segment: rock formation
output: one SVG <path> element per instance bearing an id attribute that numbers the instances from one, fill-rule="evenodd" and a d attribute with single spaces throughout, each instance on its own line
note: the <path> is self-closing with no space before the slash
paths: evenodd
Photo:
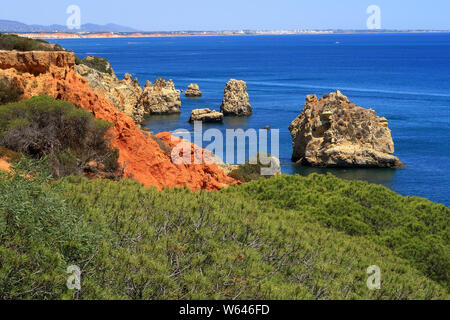
<path id="1" fill-rule="evenodd" d="M 225 116 L 221 113 L 214 110 L 206 109 L 197 109 L 192 111 L 191 116 L 189 122 L 193 123 L 193 122 L 197 121 L 206 122 L 222 122 L 224 117 Z"/>
<path id="2" fill-rule="evenodd" d="M 394 156 L 394 145 L 386 118 L 378 117 L 374 110 L 361 108 L 352 103 L 339 90 L 319 99 L 314 95 L 307 96 L 305 106 L 301 115 L 291 123 L 289 129 L 293 138 L 293 150 L 292 160 L 300 164 L 321 167 L 380 167 L 389 168 L 402 166 L 400 160 Z"/>
<path id="3" fill-rule="evenodd" d="M 221 106 L 221 112 L 226 116 L 248 116 L 252 114 L 252 108 L 249 102 L 249 96 L 247 92 L 247 87 L 246 82 L 233 79 L 231 79 L 227 84 L 224 91 L 224 97 L 223 102 Z"/>
<path id="4" fill-rule="evenodd" d="M 23 98 L 39 95 L 46 94 L 58 99 L 69 101 L 84 109 L 88 110 L 97 118 L 114 123 L 109 132 L 114 147 L 118 148 L 120 153 L 119 162 L 124 168 L 125 177 L 133 178 L 147 186 L 155 186 L 160 189 L 164 187 L 178 187 L 187 186 L 193 190 L 205 189 L 210 190 L 216 190 L 237 181 L 227 176 L 214 164 L 183 164 L 177 165 L 172 162 L 170 154 L 159 145 L 152 136 L 140 130 L 132 119 L 117 109 L 112 101 L 108 100 L 105 95 L 95 91 L 89 86 L 88 81 L 74 71 L 75 55 L 70 52 L 28 52 L 0 51 L 0 79 L 6 79 L 11 83 L 16 83 L 24 93 Z M 171 133 L 165 133 L 164 137 L 173 144 Z"/>
<path id="5" fill-rule="evenodd" d="M 202 92 L 201 92 L 198 84 L 190 84 L 188 87 L 188 88 L 185 93 L 185 96 L 188 97 L 195 98 L 200 97 L 202 96 Z"/>
<path id="6" fill-rule="evenodd" d="M 123 80 L 118 79 L 110 66 L 111 73 L 104 73 L 83 64 L 75 65 L 75 71 L 87 80 L 91 88 L 103 94 L 105 94 L 108 99 L 112 101 L 117 108 L 132 118 L 138 125 L 144 122 L 144 108 L 138 103 L 143 92 L 136 77 L 134 80 L 130 74 L 126 74 Z"/>
<path id="7" fill-rule="evenodd" d="M 143 93 L 140 99 L 139 103 L 143 108 L 146 114 L 173 114 L 180 113 L 181 103 L 180 96 L 180 92 L 176 90 L 175 86 L 172 80 L 167 81 L 162 78 L 158 78 L 153 84 L 148 80 L 145 86 Z"/>

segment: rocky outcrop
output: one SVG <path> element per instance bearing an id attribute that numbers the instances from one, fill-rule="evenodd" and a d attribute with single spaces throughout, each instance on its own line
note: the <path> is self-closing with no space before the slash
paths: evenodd
<path id="1" fill-rule="evenodd" d="M 192 111 L 191 116 L 189 122 L 193 123 L 193 122 L 197 121 L 206 122 L 222 122 L 224 118 L 223 114 L 214 110 L 206 109 L 197 109 Z"/>
<path id="2" fill-rule="evenodd" d="M 113 102 L 116 107 L 134 120 L 137 124 L 141 124 L 144 120 L 144 109 L 139 103 L 139 101 L 143 92 L 136 77 L 134 80 L 130 74 L 125 74 L 124 79 L 123 80 L 119 80 L 110 66 L 109 67 L 111 71 L 108 73 L 102 72 L 83 64 L 75 65 L 75 71 L 87 80 L 91 88 L 104 95 Z"/>
<path id="3" fill-rule="evenodd" d="M 293 138 L 293 151 L 292 160 L 301 164 L 320 167 L 378 167 L 389 168 L 398 167 L 403 165 L 398 158 L 394 156 L 394 145 L 386 118 L 378 117 L 374 110 L 362 108 L 352 103 L 339 90 L 319 99 L 314 95 L 307 96 L 305 105 L 302 114 L 292 122 L 289 128 Z"/>
<path id="4" fill-rule="evenodd" d="M 43 51 L 34 51 L 24 52 L 0 50 L 0 69 L 6 69 L 13 68 L 19 72 L 29 73 L 35 76 L 45 73 L 52 72 L 55 77 L 64 77 L 66 74 L 67 68 L 72 68 L 75 64 L 74 56 L 72 52 L 58 51 L 53 52 Z"/>
<path id="5" fill-rule="evenodd" d="M 191 98 L 197 98 L 202 96 L 202 92 L 201 92 L 198 84 L 190 84 L 188 87 L 188 88 L 185 93 L 185 96 Z"/>
<path id="6" fill-rule="evenodd" d="M 97 118 L 113 123 L 110 133 L 113 146 L 119 149 L 119 163 L 123 166 L 125 177 L 133 178 L 147 186 L 155 186 L 160 189 L 164 187 L 179 187 L 186 186 L 194 190 L 205 189 L 210 190 L 217 190 L 237 181 L 227 176 L 214 164 L 174 164 L 171 159 L 171 155 L 158 144 L 152 136 L 140 130 L 132 119 L 116 108 L 113 102 L 107 99 L 105 95 L 93 90 L 86 79 L 76 73 L 74 69 L 75 54 L 66 52 L 0 52 L 1 61 L 10 61 L 0 65 L 0 79 L 6 79 L 12 83 L 17 84 L 24 93 L 23 98 L 46 94 L 58 99 L 69 101 L 84 109 L 88 110 Z M 171 144 L 175 144 L 169 132 L 163 135 Z M 41 70 L 38 74 L 34 74 L 34 70 Z M 32 65 L 27 65 L 28 61 L 32 61 Z"/>
<path id="7" fill-rule="evenodd" d="M 246 82 L 233 79 L 231 79 L 227 84 L 224 91 L 224 98 L 221 107 L 221 112 L 226 116 L 248 116 L 252 114 L 252 108 L 249 102 L 249 96 L 247 92 L 247 87 Z"/>
<path id="8" fill-rule="evenodd" d="M 153 84 L 148 80 L 145 86 L 143 93 L 139 101 L 139 105 L 143 107 L 145 113 L 150 115 L 155 114 L 173 114 L 180 113 L 181 104 L 180 93 L 176 88 L 172 80 L 167 81 L 162 78 L 158 78 Z"/>

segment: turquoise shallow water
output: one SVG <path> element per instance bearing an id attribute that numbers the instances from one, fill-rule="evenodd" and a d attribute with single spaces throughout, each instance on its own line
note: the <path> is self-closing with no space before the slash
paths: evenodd
<path id="1" fill-rule="evenodd" d="M 170 131 L 181 128 L 192 130 L 192 126 L 187 123 L 191 110 L 204 107 L 219 109 L 225 84 L 231 77 L 247 81 L 254 116 L 247 119 L 227 119 L 222 125 L 208 125 L 223 131 L 227 128 L 259 129 L 267 126 L 280 129 L 280 156 L 284 173 L 295 174 L 323 173 L 330 172 L 342 178 L 363 180 L 384 185 L 401 194 L 421 196 L 450 206 L 450 34 L 374 34 L 370 35 L 332 35 L 205 37 L 57 40 L 60 44 L 75 51 L 78 56 L 97 55 L 109 59 L 119 77 L 128 72 L 138 77 L 142 85 L 148 80 L 154 81 L 158 77 L 172 78 L 179 89 L 186 89 L 189 83 L 194 82 L 199 84 L 205 96 L 199 99 L 182 99 L 182 114 L 178 116 L 161 116 L 150 118 L 147 125 L 153 132 Z M 340 90 L 358 105 L 376 110 L 378 114 L 388 118 L 396 146 L 396 155 L 408 166 L 403 169 L 392 170 L 382 169 L 317 169 L 301 167 L 290 162 L 292 147 L 288 125 L 301 112 L 306 94 L 314 93 L 320 95 L 336 90 Z"/>

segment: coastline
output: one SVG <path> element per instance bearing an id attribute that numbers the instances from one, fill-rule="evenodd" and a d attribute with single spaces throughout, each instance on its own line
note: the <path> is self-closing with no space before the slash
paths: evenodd
<path id="1" fill-rule="evenodd" d="M 438 33 L 450 33 L 450 30 L 419 30 L 403 31 L 399 30 L 375 31 L 367 31 L 361 32 L 356 30 L 342 31 L 333 31 L 326 30 L 322 31 L 260 31 L 250 32 L 234 31 L 212 32 L 175 32 L 171 33 L 167 32 L 147 33 L 138 32 L 132 33 L 87 33 L 83 34 L 79 33 L 64 33 L 60 32 L 54 33 L 5 33 L 33 39 L 55 40 L 60 39 L 99 39 L 122 38 L 152 38 L 175 37 L 209 37 L 232 36 L 271 36 L 294 35 L 334 35 L 357 34 L 415 34 Z"/>

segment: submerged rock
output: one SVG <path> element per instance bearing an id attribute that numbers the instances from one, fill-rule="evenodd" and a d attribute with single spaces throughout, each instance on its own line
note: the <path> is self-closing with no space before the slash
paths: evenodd
<path id="1" fill-rule="evenodd" d="M 224 117 L 223 113 L 218 112 L 214 110 L 206 109 L 197 109 L 192 111 L 191 116 L 189 122 L 201 121 L 202 122 L 222 122 L 224 118 Z"/>
<path id="2" fill-rule="evenodd" d="M 221 106 L 221 112 L 226 116 L 248 116 L 252 114 L 252 108 L 249 102 L 249 96 L 247 92 L 247 87 L 246 82 L 233 79 L 231 79 L 227 84 L 224 91 L 224 97 L 223 102 Z"/>
<path id="3" fill-rule="evenodd" d="M 316 95 L 310 95 L 306 97 L 306 102 L 302 114 L 291 123 L 289 129 L 293 138 L 293 150 L 292 160 L 303 165 L 322 167 L 376 167 L 391 168 L 404 166 L 394 154 L 394 144 L 386 118 L 378 117 L 374 110 L 357 106 L 339 91 L 325 95 L 322 99 L 317 99 Z"/>
<path id="4" fill-rule="evenodd" d="M 173 114 L 180 113 L 181 105 L 180 92 L 176 89 L 174 84 L 172 80 L 167 81 L 162 78 L 158 78 L 153 84 L 148 80 L 144 88 L 143 93 L 140 99 L 139 103 L 143 108 L 146 114 Z"/>
<path id="5" fill-rule="evenodd" d="M 190 84 L 188 87 L 188 88 L 185 93 L 185 94 L 186 97 L 190 97 L 195 98 L 200 97 L 202 96 L 202 92 L 201 92 L 198 84 Z"/>

